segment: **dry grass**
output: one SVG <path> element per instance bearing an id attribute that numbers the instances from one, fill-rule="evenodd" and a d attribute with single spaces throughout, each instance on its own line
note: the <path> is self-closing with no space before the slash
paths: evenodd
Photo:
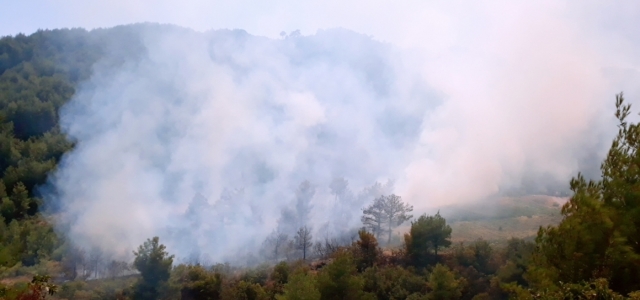
<path id="1" fill-rule="evenodd" d="M 442 208 L 441 212 L 452 228 L 452 242 L 458 242 L 473 241 L 481 238 L 488 241 L 500 243 L 513 237 L 520 238 L 528 238 L 535 237 L 540 226 L 557 225 L 562 219 L 560 209 L 566 198 L 538 195 L 520 197 L 506 197 L 472 205 Z M 409 231 L 410 225 L 406 224 L 396 230 L 393 246 L 397 246 L 402 243 L 401 238 L 403 234 Z"/>
<path id="2" fill-rule="evenodd" d="M 27 283 L 31 282 L 32 278 L 33 277 L 25 276 L 16 276 L 18 277 L 4 278 L 0 280 L 0 284 L 7 286 L 12 286 L 19 283 Z"/>
<path id="3" fill-rule="evenodd" d="M 450 224 L 453 230 L 452 235 L 452 241 L 457 242 L 471 241 L 480 238 L 490 241 L 503 241 L 513 237 L 520 238 L 527 238 L 535 236 L 539 228 L 557 224 L 563 219 L 560 213 L 561 205 L 567 200 L 564 198 L 560 198 L 548 196 L 535 195 L 531 196 L 500 198 L 495 203 L 496 205 L 494 209 L 495 213 L 494 217 L 455 221 Z"/>
<path id="4" fill-rule="evenodd" d="M 528 238 L 536 235 L 540 226 L 545 226 L 558 224 L 562 218 L 560 215 L 553 215 L 539 216 L 535 215 L 530 217 L 522 216 L 511 218 L 503 219 L 472 221 L 462 221 L 451 223 L 452 230 L 452 241 L 457 242 L 474 240 L 481 238 L 490 241 L 495 241 L 506 240 L 512 237 L 521 238 Z"/>

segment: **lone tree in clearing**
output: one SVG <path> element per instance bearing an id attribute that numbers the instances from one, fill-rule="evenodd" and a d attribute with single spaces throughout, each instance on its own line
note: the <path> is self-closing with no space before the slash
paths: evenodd
<path id="1" fill-rule="evenodd" d="M 362 221 L 365 227 L 369 228 L 378 240 L 380 236 L 384 232 L 388 233 L 387 245 L 391 242 L 392 230 L 413 217 L 413 216 L 407 213 L 413 212 L 413 206 L 410 205 L 403 202 L 400 196 L 393 194 L 386 196 L 381 196 L 375 199 L 373 203 L 363 211 Z"/>

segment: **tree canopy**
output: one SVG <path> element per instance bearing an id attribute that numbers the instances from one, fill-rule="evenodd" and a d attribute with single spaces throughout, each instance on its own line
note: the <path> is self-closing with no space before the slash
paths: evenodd
<path id="1" fill-rule="evenodd" d="M 159 243 L 159 237 L 154 237 L 144 242 L 134 253 L 135 257 L 133 265 L 140 272 L 142 279 L 135 288 L 134 295 L 136 299 L 158 299 L 160 285 L 169 279 L 174 256 L 168 254 L 165 246 Z"/>
<path id="2" fill-rule="evenodd" d="M 446 224 L 446 220 L 438 213 L 433 216 L 422 215 L 415 221 L 411 223 L 411 228 L 409 233 L 405 235 L 405 245 L 407 253 L 411 258 L 413 262 L 416 266 L 424 267 L 431 262 L 436 261 L 438 256 L 438 249 L 448 247 L 452 244 L 450 240 L 452 230 L 450 226 Z"/>
<path id="3" fill-rule="evenodd" d="M 541 266 L 530 271 L 530 277 L 535 278 L 543 272 L 548 275 L 539 279 L 536 284 L 542 285 L 546 282 L 560 280 L 564 282 L 577 283 L 603 278 L 607 279 L 612 289 L 624 293 L 640 289 L 640 192 L 640 124 L 629 123 L 627 119 L 631 112 L 631 105 L 625 103 L 623 95 L 619 93 L 616 97 L 616 115 L 619 130 L 601 167 L 603 177 L 597 181 L 588 181 L 580 174 L 571 180 L 570 184 L 573 195 L 562 208 L 563 220 L 559 225 L 540 229 L 536 242 L 539 250 L 536 262 Z"/>

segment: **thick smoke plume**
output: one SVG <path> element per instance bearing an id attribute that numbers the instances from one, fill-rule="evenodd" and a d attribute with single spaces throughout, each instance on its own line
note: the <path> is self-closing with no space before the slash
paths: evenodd
<path id="1" fill-rule="evenodd" d="M 100 247 L 116 253 L 127 253 L 146 238 L 157 235 L 180 257 L 198 255 L 219 261 L 258 247 L 273 230 L 290 231 L 303 224 L 312 226 L 314 237 L 336 236 L 359 226 L 360 209 L 380 194 L 397 193 L 419 210 L 428 210 L 447 204 L 473 202 L 496 194 L 515 192 L 540 193 L 566 192 L 567 180 L 579 170 L 595 171 L 611 133 L 603 129 L 614 93 L 619 91 L 621 78 L 630 79 L 617 68 L 603 69 L 610 62 L 575 24 L 545 12 L 557 10 L 519 7 L 506 16 L 492 11 L 463 25 L 448 22 L 448 30 L 470 34 L 437 41 L 432 48 L 424 40 L 402 49 L 344 29 L 327 30 L 304 36 L 295 31 L 278 39 L 253 36 L 243 31 L 220 30 L 201 33 L 176 27 L 150 25 L 116 28 L 125 38 L 103 41 L 104 56 L 94 67 L 93 76 L 79 87 L 74 99 L 60 112 L 64 131 L 78 144 L 63 160 L 51 181 L 66 217 L 71 238 L 85 247 Z M 638 76 L 634 68 L 626 72 Z M 535 16 L 546 16 L 543 23 Z"/>
<path id="2" fill-rule="evenodd" d="M 196 251 L 215 259 L 258 245 L 271 230 L 289 226 L 293 233 L 302 224 L 311 225 L 318 237 L 337 235 L 347 228 L 357 228 L 362 207 L 378 196 L 392 192 L 390 179 L 401 178 L 419 136 L 424 114 L 436 105 L 436 98 L 421 78 L 406 66 L 392 47 L 345 30 L 332 30 L 305 37 L 294 34 L 280 40 L 255 37 L 241 31 L 217 31 L 202 33 L 170 26 L 143 25 L 129 28 L 127 32 L 140 41 L 136 51 L 110 51 L 122 39 L 105 43 L 106 56 L 94 66 L 93 77 L 80 86 L 75 98 L 61 111 L 62 127 L 77 144 L 74 150 L 64 158 L 52 180 L 70 222 L 70 236 L 81 243 L 109 249 L 120 248 L 123 253 L 149 236 L 160 235 L 179 256 L 186 257 Z"/>

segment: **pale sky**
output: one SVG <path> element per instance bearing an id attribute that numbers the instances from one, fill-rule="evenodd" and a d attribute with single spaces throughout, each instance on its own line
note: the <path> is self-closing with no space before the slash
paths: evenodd
<path id="1" fill-rule="evenodd" d="M 636 1 L 617 1 L 615 6 L 607 1 L 396 1 L 338 1 L 334 0 L 308 1 L 275 0 L 271 1 L 169 0 L 89 0 L 23 0 L 19 1 L 5 0 L 0 11 L 0 35 L 10 35 L 22 32 L 28 34 L 40 29 L 72 27 L 97 28 L 140 22 L 170 23 L 201 30 L 228 28 L 240 28 L 253 34 L 275 37 L 282 31 L 300 30 L 304 34 L 311 34 L 320 29 L 342 27 L 373 36 L 378 39 L 407 45 L 426 44 L 436 48 L 450 46 L 458 40 L 481 38 L 494 21 L 524 12 L 543 21 L 545 17 L 560 18 L 584 30 L 617 35 L 638 35 L 636 28 L 640 28 L 640 3 Z"/>

